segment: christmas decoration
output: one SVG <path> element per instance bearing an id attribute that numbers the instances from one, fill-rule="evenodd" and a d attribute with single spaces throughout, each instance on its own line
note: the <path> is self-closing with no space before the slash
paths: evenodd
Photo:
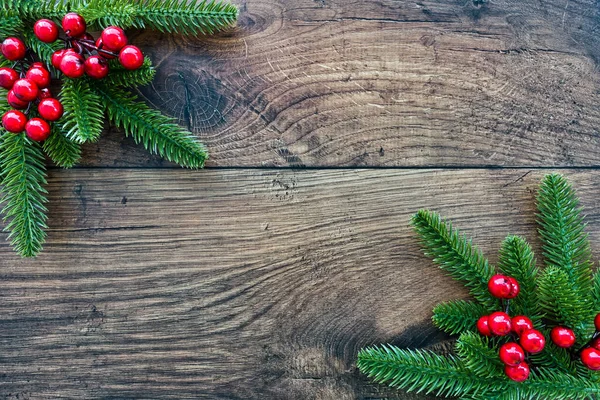
<path id="1" fill-rule="evenodd" d="M 553 173 L 544 178 L 537 196 L 538 218 L 545 268 L 538 268 L 532 250 L 524 238 L 510 235 L 503 241 L 496 270 L 476 247 L 437 214 L 426 210 L 419 211 L 413 218 L 412 222 L 425 248 L 425 253 L 454 278 L 464 283 L 470 290 L 473 300 L 459 300 L 440 304 L 434 308 L 433 323 L 448 334 L 458 335 L 455 352 L 444 356 L 425 350 L 402 349 L 391 345 L 371 346 L 358 353 L 358 368 L 377 382 L 412 391 L 464 399 L 495 399 L 499 400 L 540 399 L 591 399 L 600 396 L 600 354 L 600 272 L 592 270 L 591 251 L 578 201 L 572 188 L 564 177 Z"/>
<path id="2" fill-rule="evenodd" d="M 134 43 L 130 43 L 124 30 L 130 28 L 158 30 L 162 32 L 190 35 L 209 34 L 233 24 L 237 18 L 237 7 L 215 0 L 194 1 L 180 0 L 74 0 L 62 2 L 35 0 L 0 1 L 0 97 L 6 98 L 6 102 L 0 102 L 2 125 L 0 129 L 0 172 L 4 221 L 13 247 L 22 257 L 36 256 L 42 249 L 47 229 L 44 153 L 58 166 L 69 168 L 76 164 L 81 154 L 81 144 L 98 140 L 104 127 L 104 116 L 149 151 L 185 167 L 202 168 L 207 157 L 205 147 L 193 138 L 192 134 L 138 99 L 129 89 L 150 83 L 155 73 L 150 61 Z M 91 32 L 101 32 L 95 39 Z"/>

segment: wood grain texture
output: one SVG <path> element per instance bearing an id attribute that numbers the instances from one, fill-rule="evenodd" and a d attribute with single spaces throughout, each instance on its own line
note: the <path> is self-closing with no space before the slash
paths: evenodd
<path id="1" fill-rule="evenodd" d="M 238 27 L 219 36 L 193 39 L 147 32 L 135 34 L 132 40 L 150 55 L 159 69 L 154 85 L 141 89 L 148 101 L 196 133 L 211 151 L 210 166 L 488 166 L 579 166 L 600 165 L 599 110 L 600 10 L 597 0 L 500 0 L 491 2 L 476 0 L 380 0 L 360 1 L 338 0 L 235 0 L 241 11 Z M 84 166 L 170 166 L 151 156 L 115 131 L 109 131 L 98 144 L 87 146 Z"/>
<path id="2" fill-rule="evenodd" d="M 163 398 L 182 399 L 418 399 L 370 384 L 354 368 L 356 352 L 363 346 L 386 341 L 408 347 L 447 347 L 447 339 L 430 325 L 431 308 L 438 302 L 465 296 L 465 292 L 423 256 L 409 226 L 409 217 L 420 207 L 432 208 L 451 219 L 495 261 L 500 242 L 508 233 L 525 235 L 538 250 L 534 221 L 534 192 L 545 171 L 511 170 L 388 171 L 374 170 L 295 171 L 291 170 L 219 170 L 200 173 L 166 170 L 82 170 L 50 172 L 50 235 L 46 250 L 37 260 L 19 260 L 0 236 L 0 397 L 8 399 L 78 398 L 85 399 Z M 585 205 L 596 260 L 600 255 L 600 173 L 568 171 Z"/>

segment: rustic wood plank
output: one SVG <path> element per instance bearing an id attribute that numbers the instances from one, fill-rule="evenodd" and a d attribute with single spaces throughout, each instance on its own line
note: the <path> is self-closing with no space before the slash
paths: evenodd
<path id="1" fill-rule="evenodd" d="M 495 261 L 500 242 L 507 233 L 526 235 L 538 249 L 534 223 L 534 191 L 544 170 L 452 170 L 448 171 L 350 170 L 299 171 L 287 170 L 216 170 L 199 173 L 165 170 L 84 170 L 50 171 L 50 236 L 46 250 L 37 260 L 19 260 L 0 236 L 0 394 L 7 399 L 77 398 L 336 399 L 413 398 L 369 384 L 354 368 L 355 354 L 363 346 L 384 341 L 412 347 L 445 346 L 448 340 L 428 323 L 432 306 L 441 301 L 465 296 L 465 292 L 423 257 L 409 226 L 409 218 L 421 206 L 434 209 L 453 219 Z M 596 258 L 600 255 L 600 209 L 598 205 L 599 171 L 568 172 L 587 207 L 589 227 Z"/>
<path id="2" fill-rule="evenodd" d="M 241 10 L 239 27 L 216 37 L 192 39 L 146 32 L 132 38 L 153 58 L 159 69 L 155 84 L 142 90 L 147 100 L 191 129 L 209 146 L 212 156 L 209 166 L 462 166 L 466 165 L 543 166 L 600 165 L 600 125 L 598 61 L 600 57 L 599 12 L 596 0 L 444 1 L 375 0 L 360 2 L 341 0 L 235 0 Z M 121 166 L 167 165 L 150 156 L 114 130 L 98 143 L 87 147 L 84 165 Z"/>

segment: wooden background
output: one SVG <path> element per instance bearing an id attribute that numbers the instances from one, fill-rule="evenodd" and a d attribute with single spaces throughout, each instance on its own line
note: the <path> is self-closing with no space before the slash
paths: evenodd
<path id="1" fill-rule="evenodd" d="M 141 89 L 147 100 L 191 129 L 209 148 L 212 158 L 203 172 L 186 171 L 152 156 L 111 128 L 99 143 L 87 146 L 81 167 L 71 170 L 50 169 L 50 230 L 45 252 L 34 260 L 19 260 L 0 233 L 0 399 L 321 399 L 326 400 L 423 399 L 370 384 L 355 368 L 355 355 L 362 346 L 383 342 L 444 350 L 451 342 L 430 325 L 431 308 L 438 302 L 465 296 L 465 291 L 425 259 L 409 226 L 410 216 L 421 207 L 431 208 L 454 220 L 495 262 L 501 240 L 508 234 L 523 234 L 539 249 L 535 233 L 534 196 L 540 178 L 551 170 L 565 173 L 573 182 L 585 205 L 596 258 L 600 258 L 600 73 L 600 2 L 591 0 L 236 0 L 241 12 L 238 27 L 214 37 L 189 38 L 137 31 L 132 37 L 159 66 L 155 85 Z"/>

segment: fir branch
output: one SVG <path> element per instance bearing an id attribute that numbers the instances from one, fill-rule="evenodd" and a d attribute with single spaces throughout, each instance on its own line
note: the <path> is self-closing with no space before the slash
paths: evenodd
<path id="1" fill-rule="evenodd" d="M 569 281 L 574 285 L 577 295 L 582 299 L 590 299 L 592 288 L 591 251 L 588 236 L 584 231 L 585 226 L 576 194 L 569 183 L 562 175 L 552 174 L 544 178 L 540 187 L 537 198 L 539 230 L 543 244 L 543 252 L 547 266 L 560 268 L 567 274 Z"/>
<path id="2" fill-rule="evenodd" d="M 72 168 L 79 160 L 81 156 L 81 146 L 77 143 L 67 138 L 59 127 L 59 124 L 53 124 L 52 133 L 48 139 L 44 141 L 43 148 L 46 153 L 55 164 L 64 168 Z"/>
<path id="3" fill-rule="evenodd" d="M 123 1 L 90 0 L 84 5 L 80 6 L 75 10 L 86 19 L 87 24 L 93 27 L 101 29 L 111 25 L 118 26 L 124 29 L 130 27 L 135 27 L 140 28 L 143 26 L 136 24 L 136 17 L 139 11 L 139 7 L 131 2 Z"/>
<path id="4" fill-rule="evenodd" d="M 570 354 L 566 349 L 556 346 L 551 340 L 547 340 L 543 351 L 542 352 L 530 355 L 531 363 L 540 367 L 556 369 L 559 371 L 570 374 L 577 374 L 581 372 L 579 366 L 583 367 L 582 363 L 576 362 L 572 359 Z M 546 338 L 550 338 L 550 334 L 546 329 L 542 329 L 543 333 Z"/>
<path id="5" fill-rule="evenodd" d="M 66 1 L 30 0 L 22 0 L 18 1 L 2 0 L 0 3 L 0 9 L 11 11 L 16 15 L 22 16 L 22 18 L 35 21 L 41 18 L 45 18 L 59 20 L 72 9 L 79 7 L 83 4 L 83 1 L 73 0 Z"/>
<path id="6" fill-rule="evenodd" d="M 176 33 L 187 35 L 210 34 L 234 24 L 237 19 L 238 9 L 234 5 L 214 0 L 205 0 L 199 3 L 185 0 L 133 0 L 133 4 L 137 5 L 138 9 L 134 24 L 137 27 L 146 27 L 163 32 Z"/>
<path id="7" fill-rule="evenodd" d="M 23 27 L 23 23 L 20 17 L 11 13 L 4 11 L 0 11 L 0 41 L 5 39 L 6 37 L 15 36 L 21 31 Z"/>
<path id="8" fill-rule="evenodd" d="M 500 253 L 498 267 L 506 275 L 514 277 L 519 283 L 521 289 L 518 296 L 510 302 L 511 311 L 515 315 L 526 315 L 533 319 L 534 325 L 538 325 L 541 321 L 541 311 L 539 302 L 537 297 L 536 284 L 538 269 L 535 264 L 534 254 L 526 240 L 517 236 L 509 236 L 503 241 Z"/>
<path id="9" fill-rule="evenodd" d="M 99 83 L 94 88 L 106 106 L 109 118 L 118 126 L 124 129 L 126 135 L 132 136 L 137 143 L 142 143 L 146 149 L 182 166 L 192 168 L 202 168 L 207 157 L 207 153 L 203 145 L 194 139 L 191 133 L 174 123 L 172 119 L 149 107 L 144 103 L 137 101 L 136 96 L 116 88 L 112 88 Z"/>
<path id="10" fill-rule="evenodd" d="M 40 60 L 43 60 L 45 65 L 53 74 L 55 76 L 57 75 L 57 71 L 52 64 L 48 62 L 52 57 L 53 53 L 57 50 L 61 49 L 63 46 L 62 42 L 57 41 L 53 43 L 45 43 L 39 40 L 32 31 L 27 30 L 23 34 L 24 43 L 38 56 Z"/>
<path id="11" fill-rule="evenodd" d="M 540 304 L 546 316 L 556 324 L 566 326 L 572 329 L 575 333 L 577 341 L 580 345 L 584 344 L 591 336 L 593 329 L 594 310 L 591 306 L 591 302 L 586 299 L 582 299 L 576 287 L 574 287 L 567 272 L 556 266 L 549 266 L 539 274 L 538 284 Z"/>
<path id="12" fill-rule="evenodd" d="M 103 83 L 110 86 L 135 87 L 144 86 L 151 83 L 156 73 L 155 69 L 152 65 L 150 59 L 146 57 L 142 66 L 136 70 L 128 70 L 123 67 L 117 62 L 110 62 L 110 74 L 104 79 Z"/>
<path id="13" fill-rule="evenodd" d="M 460 335 L 456 343 L 457 352 L 462 362 L 469 371 L 480 377 L 487 378 L 504 378 L 503 365 L 498 356 L 498 352 L 490 347 L 490 343 L 489 339 L 475 333 L 467 332 Z"/>
<path id="14" fill-rule="evenodd" d="M 425 350 L 405 350 L 389 345 L 362 349 L 359 353 L 357 365 L 361 371 L 378 383 L 385 383 L 390 386 L 416 392 L 434 393 L 438 396 L 463 396 L 467 394 L 472 396 L 492 390 L 502 390 L 506 385 L 506 380 L 476 376 L 457 359 L 451 356 L 444 357 Z"/>
<path id="15" fill-rule="evenodd" d="M 98 140 L 104 126 L 104 106 L 99 96 L 91 89 L 87 79 L 72 79 L 64 78 L 62 89 L 59 95 L 64 108 L 64 114 L 61 120 L 63 127 L 63 131 L 69 139 L 78 143 L 92 142 Z"/>
<path id="16" fill-rule="evenodd" d="M 432 319 L 434 324 L 439 328 L 445 332 L 452 335 L 470 331 L 475 331 L 477 321 L 482 315 L 486 315 L 488 311 L 485 307 L 475 302 L 462 300 L 457 300 L 438 304 L 433 310 L 433 315 Z"/>
<path id="17" fill-rule="evenodd" d="M 592 293 L 594 301 L 594 313 L 600 313 L 600 268 L 594 272 L 593 277 L 593 289 Z"/>
<path id="18" fill-rule="evenodd" d="M 494 269 L 490 267 L 487 260 L 477 248 L 468 240 L 457 231 L 452 229 L 451 223 L 445 221 L 436 213 L 421 209 L 412 219 L 412 223 L 421 240 L 426 255 L 430 256 L 440 267 L 450 273 L 452 277 L 463 282 L 469 288 L 472 295 L 491 312 L 499 308 L 499 301 L 490 295 L 487 284 L 489 280 L 494 274 Z"/>
<path id="19" fill-rule="evenodd" d="M 46 214 L 47 210 L 44 205 L 47 201 L 45 197 L 46 191 L 43 187 L 46 183 L 46 171 L 44 163 L 44 156 L 38 143 L 30 140 L 23 134 L 16 135 L 4 132 L 0 150 L 0 158 L 2 166 L 3 204 L 4 221 L 9 221 L 4 230 L 10 232 L 9 237 L 16 252 L 25 257 L 34 257 L 41 251 L 46 235 L 45 231 L 47 218 Z"/>

